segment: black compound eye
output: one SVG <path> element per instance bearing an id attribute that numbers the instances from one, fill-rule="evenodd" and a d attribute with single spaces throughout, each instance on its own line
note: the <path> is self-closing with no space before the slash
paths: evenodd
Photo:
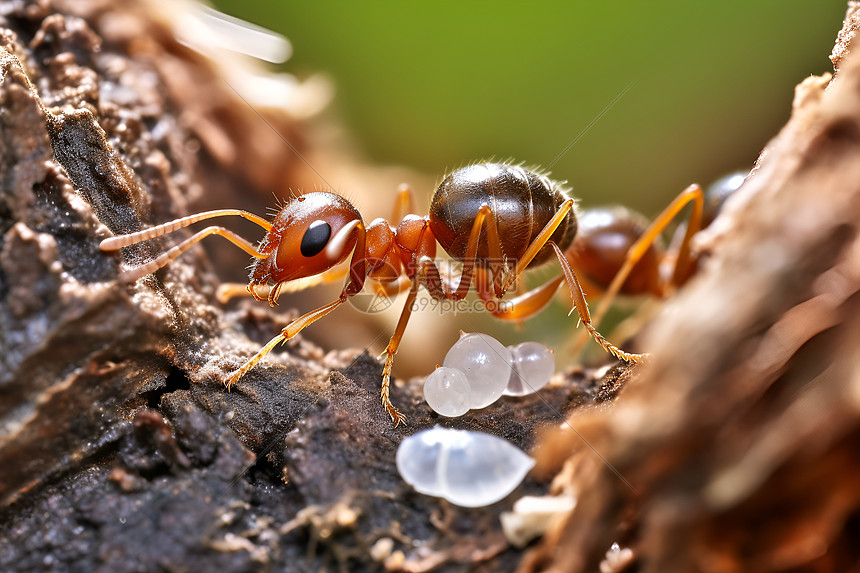
<path id="1" fill-rule="evenodd" d="M 331 226 L 325 221 L 321 220 L 317 220 L 312 223 L 305 232 L 301 242 L 300 249 L 301 254 L 305 257 L 311 257 L 316 255 L 322 251 L 326 246 L 331 236 L 332 232 Z"/>

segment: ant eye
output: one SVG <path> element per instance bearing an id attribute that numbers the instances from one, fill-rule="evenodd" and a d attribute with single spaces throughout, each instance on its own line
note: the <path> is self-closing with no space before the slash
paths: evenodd
<path id="1" fill-rule="evenodd" d="M 301 242 L 300 249 L 301 254 L 305 257 L 311 257 L 317 255 L 326 247 L 332 232 L 331 226 L 325 221 L 321 220 L 317 220 L 312 223 L 305 232 Z"/>

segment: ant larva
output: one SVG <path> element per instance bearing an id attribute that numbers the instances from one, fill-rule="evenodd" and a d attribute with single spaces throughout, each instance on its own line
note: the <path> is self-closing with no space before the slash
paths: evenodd
<path id="1" fill-rule="evenodd" d="M 373 280 L 378 292 L 393 296 L 408 289 L 408 296 L 394 332 L 383 354 L 386 358 L 380 392 L 382 403 L 395 425 L 406 419 L 389 400 L 389 381 L 394 360 L 421 284 L 435 300 L 462 300 L 473 285 L 489 312 L 502 320 L 521 321 L 540 311 L 551 299 L 562 282 L 566 283 L 581 321 L 588 333 L 611 355 L 628 362 L 639 362 L 643 355 L 625 352 L 605 339 L 594 326 L 574 268 L 582 261 L 568 261 L 578 226 L 573 199 L 568 197 L 562 184 L 520 166 L 502 163 L 482 163 L 461 168 L 448 175 L 437 187 L 427 217 L 404 213 L 412 202 L 411 190 L 404 186 L 398 195 L 393 223 L 380 218 L 365 226 L 359 211 L 343 197 L 329 192 L 313 192 L 288 199 L 272 222 L 251 213 L 234 209 L 210 211 L 184 217 L 146 230 L 103 240 L 99 246 L 105 251 L 112 251 L 175 231 L 199 221 L 229 215 L 245 217 L 267 231 L 265 238 L 256 246 L 223 227 L 207 227 L 146 264 L 123 271 L 121 280 L 131 282 L 162 268 L 209 234 L 223 237 L 255 257 L 247 289 L 256 299 L 275 304 L 286 283 L 304 278 L 303 286 L 328 282 L 346 274 L 347 279 L 338 299 L 296 318 L 225 381 L 228 388 L 252 368 L 278 344 L 286 341 L 360 292 L 368 278 Z M 693 212 L 676 259 L 676 273 L 685 272 L 689 264 L 689 238 L 698 231 L 703 202 L 702 190 L 695 184 L 682 193 L 655 223 L 658 228 L 637 241 L 632 250 L 644 250 L 686 203 L 693 201 Z M 506 305 L 496 304 L 526 269 L 546 263 L 556 258 L 563 272 L 544 284 L 517 295 Z M 463 264 L 458 281 L 442 275 L 433 260 L 437 241 L 450 256 Z M 346 271 L 334 269 L 353 253 Z"/>

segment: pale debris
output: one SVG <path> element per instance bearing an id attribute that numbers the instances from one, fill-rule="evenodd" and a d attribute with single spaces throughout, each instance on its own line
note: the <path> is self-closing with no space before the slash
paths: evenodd
<path id="1" fill-rule="evenodd" d="M 576 499 L 571 496 L 524 496 L 515 503 L 511 512 L 503 512 L 500 517 L 503 532 L 509 543 L 517 547 L 524 547 L 532 540 L 543 535 L 557 520 L 567 515 L 576 506 Z"/>
<path id="2" fill-rule="evenodd" d="M 634 554 L 631 548 L 621 548 L 618 543 L 613 543 L 610 549 L 607 551 L 605 559 L 600 563 L 599 568 L 600 573 L 619 573 L 627 569 L 634 559 Z"/>
<path id="3" fill-rule="evenodd" d="M 292 46 L 287 38 L 277 33 L 222 13 L 196 2 L 185 2 L 171 3 L 173 31 L 178 41 L 218 63 L 227 82 L 241 97 L 252 105 L 283 109 L 298 119 L 310 117 L 316 114 L 328 104 L 334 95 L 331 81 L 320 75 L 312 76 L 303 81 L 288 73 L 274 73 L 255 64 L 255 59 L 280 64 L 292 56 Z"/>

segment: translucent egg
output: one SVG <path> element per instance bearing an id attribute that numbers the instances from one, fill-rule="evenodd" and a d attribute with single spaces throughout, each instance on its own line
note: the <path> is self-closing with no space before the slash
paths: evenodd
<path id="1" fill-rule="evenodd" d="M 449 429 L 437 426 L 431 429 L 424 430 L 404 439 L 398 448 L 396 456 L 396 464 L 401 477 L 417 491 L 423 494 L 443 498 L 456 505 L 464 507 L 479 507 L 495 503 L 510 494 L 519 484 L 534 464 L 534 460 L 517 447 L 501 438 L 480 432 Z"/>
<path id="2" fill-rule="evenodd" d="M 512 357 L 512 371 L 503 395 L 520 396 L 536 392 L 547 384 L 554 373 L 555 367 L 553 355 L 549 348 L 537 342 L 526 342 L 508 347 Z"/>
<path id="3" fill-rule="evenodd" d="M 449 417 L 456 417 L 465 414 L 470 408 L 470 400 L 471 388 L 466 376 L 463 372 L 457 369 L 442 366 L 436 369 L 425 380 L 423 391 L 425 400 L 430 408 L 441 415 Z"/>
<path id="4" fill-rule="evenodd" d="M 483 408 L 495 402 L 504 392 L 511 374 L 511 353 L 499 341 L 487 335 L 478 333 L 470 333 L 462 336 L 452 347 L 446 355 L 443 366 L 458 369 L 465 373 L 471 389 L 470 408 L 475 409 Z"/>

